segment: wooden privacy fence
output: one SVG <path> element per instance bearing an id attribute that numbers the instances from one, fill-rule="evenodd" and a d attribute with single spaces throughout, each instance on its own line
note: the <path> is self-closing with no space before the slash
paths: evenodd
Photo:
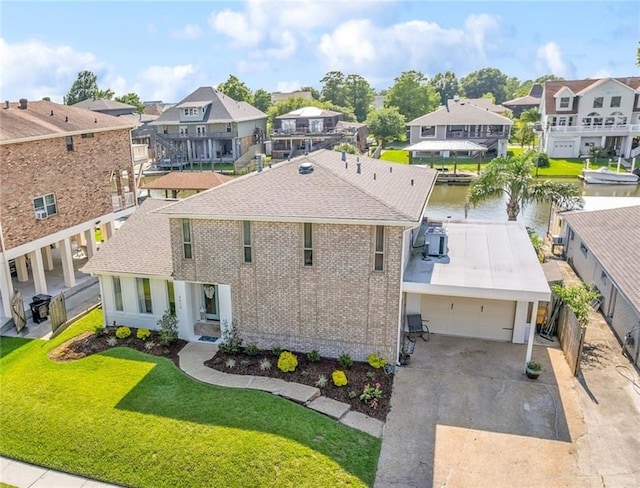
<path id="1" fill-rule="evenodd" d="M 67 322 L 67 314 L 65 300 L 64 295 L 61 293 L 52 298 L 49 309 L 51 324 L 51 328 L 53 333 L 55 334 L 57 330 Z"/>
<path id="2" fill-rule="evenodd" d="M 580 366 L 584 341 L 586 331 L 586 327 L 583 327 L 569 307 L 563 304 L 560 313 L 558 323 L 557 335 L 566 358 L 574 376 L 577 376 L 580 370 Z"/>
<path id="3" fill-rule="evenodd" d="M 10 303 L 12 318 L 14 322 L 16 329 L 18 333 L 23 329 L 26 324 L 26 316 L 24 308 L 24 304 L 22 294 L 20 290 L 15 290 L 13 297 L 11 299 Z"/>

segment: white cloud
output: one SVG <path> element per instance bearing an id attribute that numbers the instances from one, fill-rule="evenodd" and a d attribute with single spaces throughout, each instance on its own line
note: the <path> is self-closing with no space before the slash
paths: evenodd
<path id="1" fill-rule="evenodd" d="M 182 29 L 173 30 L 171 34 L 173 38 L 180 39 L 187 39 L 191 40 L 200 38 L 203 33 L 201 27 L 195 24 L 186 24 Z"/>
<path id="2" fill-rule="evenodd" d="M 90 70 L 98 76 L 98 83 L 102 88 L 101 76 L 108 67 L 91 53 L 77 51 L 68 46 L 47 44 L 34 40 L 10 44 L 0 37 L 0 71 L 2 75 L 0 79 L 0 99 L 16 100 L 24 97 L 30 99 L 40 99 L 46 96 L 51 97 L 52 101 L 61 103 L 63 97 L 69 90 L 78 73 L 83 70 Z"/>
<path id="3" fill-rule="evenodd" d="M 416 69 L 428 74 L 449 69 L 451 65 L 475 67 L 480 63 L 485 63 L 487 53 L 492 47 L 488 41 L 492 33 L 500 27 L 499 18 L 485 14 L 468 16 L 460 27 L 445 28 L 433 22 L 415 20 L 393 24 L 387 27 L 380 27 L 367 20 L 349 20 L 338 25 L 332 32 L 322 35 L 317 50 L 318 59 L 326 70 L 339 70 L 349 72 L 357 72 L 368 79 L 378 78 L 401 70 Z"/>
<path id="4" fill-rule="evenodd" d="M 536 54 L 539 66 L 544 70 L 549 72 L 557 76 L 565 77 L 569 75 L 569 68 L 567 64 L 564 60 L 559 46 L 555 42 L 551 41 L 539 47 Z"/>
<path id="5" fill-rule="evenodd" d="M 592 79 L 607 78 L 612 77 L 612 73 L 609 70 L 605 69 L 599 69 L 592 75 L 587 77 Z"/>
<path id="6" fill-rule="evenodd" d="M 197 71 L 192 64 L 187 65 L 167 66 L 151 66 L 139 73 L 136 78 L 139 85 L 144 87 L 144 93 L 138 92 L 143 100 L 162 100 L 166 102 L 176 101 L 180 98 L 182 98 L 185 91 L 193 91 L 194 77 Z"/>
<path id="7" fill-rule="evenodd" d="M 245 14 L 227 9 L 220 12 L 211 14 L 209 18 L 209 25 L 216 31 L 227 36 L 239 44 L 245 46 L 254 46 L 260 42 L 263 36 L 261 29 L 258 29 Z"/>

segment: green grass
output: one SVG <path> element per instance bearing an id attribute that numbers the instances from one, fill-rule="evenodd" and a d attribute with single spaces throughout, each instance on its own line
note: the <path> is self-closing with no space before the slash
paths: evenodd
<path id="1" fill-rule="evenodd" d="M 0 344 L 0 407 L 4 420 L 0 436 L 0 453 L 9 457 L 118 484 L 140 487 L 211 486 L 238 487 L 283 486 L 369 486 L 373 484 L 380 447 L 380 440 L 340 424 L 322 415 L 268 393 L 211 386 L 191 380 L 166 359 L 149 356 L 129 349 L 118 348 L 71 363 L 55 363 L 48 359 L 47 353 L 65 340 L 101 322 L 101 311 L 93 311 L 51 342 L 2 337 Z"/>
<path id="2" fill-rule="evenodd" d="M 550 166 L 545 168 L 538 168 L 537 176 L 543 178 L 552 177 L 568 178 L 580 176 L 584 167 L 584 159 L 579 158 L 563 159 L 549 158 Z M 403 164 L 409 164 L 408 151 L 401 149 L 384 150 L 380 158 L 382 160 Z M 440 168 L 444 167 L 451 171 L 455 168 L 451 158 L 443 158 L 438 156 L 431 158 L 414 158 L 414 164 L 433 164 L 435 168 Z M 460 172 L 477 173 L 478 165 L 478 159 L 462 158 L 458 158 L 457 170 Z M 516 155 L 520 154 L 528 148 L 509 147 L 509 151 Z M 605 160 L 600 160 L 597 164 L 591 163 L 590 167 L 596 168 L 602 166 L 607 166 L 608 162 Z M 483 159 L 481 164 L 486 164 L 490 159 Z"/>

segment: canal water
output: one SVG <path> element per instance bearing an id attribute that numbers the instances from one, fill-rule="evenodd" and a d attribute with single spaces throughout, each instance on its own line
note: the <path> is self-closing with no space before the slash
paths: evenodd
<path id="1" fill-rule="evenodd" d="M 446 219 L 450 216 L 452 220 L 465 220 L 465 204 L 468 186 L 436 185 L 431 195 L 427 209 L 427 217 L 434 219 Z M 640 185 L 588 185 L 576 179 L 568 180 L 557 180 L 553 180 L 573 183 L 581 187 L 583 196 L 607 196 L 630 197 L 640 197 Z M 507 221 L 506 206 L 506 196 L 491 199 L 481 203 L 476 207 L 469 207 L 467 219 L 472 220 L 492 220 Z M 539 235 L 546 235 L 551 205 L 547 203 L 537 203 L 533 202 L 520 213 L 518 220 L 528 226 L 534 228 Z"/>

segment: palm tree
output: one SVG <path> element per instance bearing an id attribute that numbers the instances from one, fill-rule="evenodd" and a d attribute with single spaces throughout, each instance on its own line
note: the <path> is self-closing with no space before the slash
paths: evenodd
<path id="1" fill-rule="evenodd" d="M 482 201 L 505 193 L 508 198 L 506 209 L 509 221 L 516 221 L 520 212 L 525 206 L 533 201 L 550 201 L 567 209 L 582 208 L 583 202 L 578 188 L 572 184 L 547 181 L 537 183 L 532 175 L 534 150 L 516 156 L 510 155 L 495 158 L 487 164 L 470 188 L 467 197 L 469 203 L 475 206 Z"/>

